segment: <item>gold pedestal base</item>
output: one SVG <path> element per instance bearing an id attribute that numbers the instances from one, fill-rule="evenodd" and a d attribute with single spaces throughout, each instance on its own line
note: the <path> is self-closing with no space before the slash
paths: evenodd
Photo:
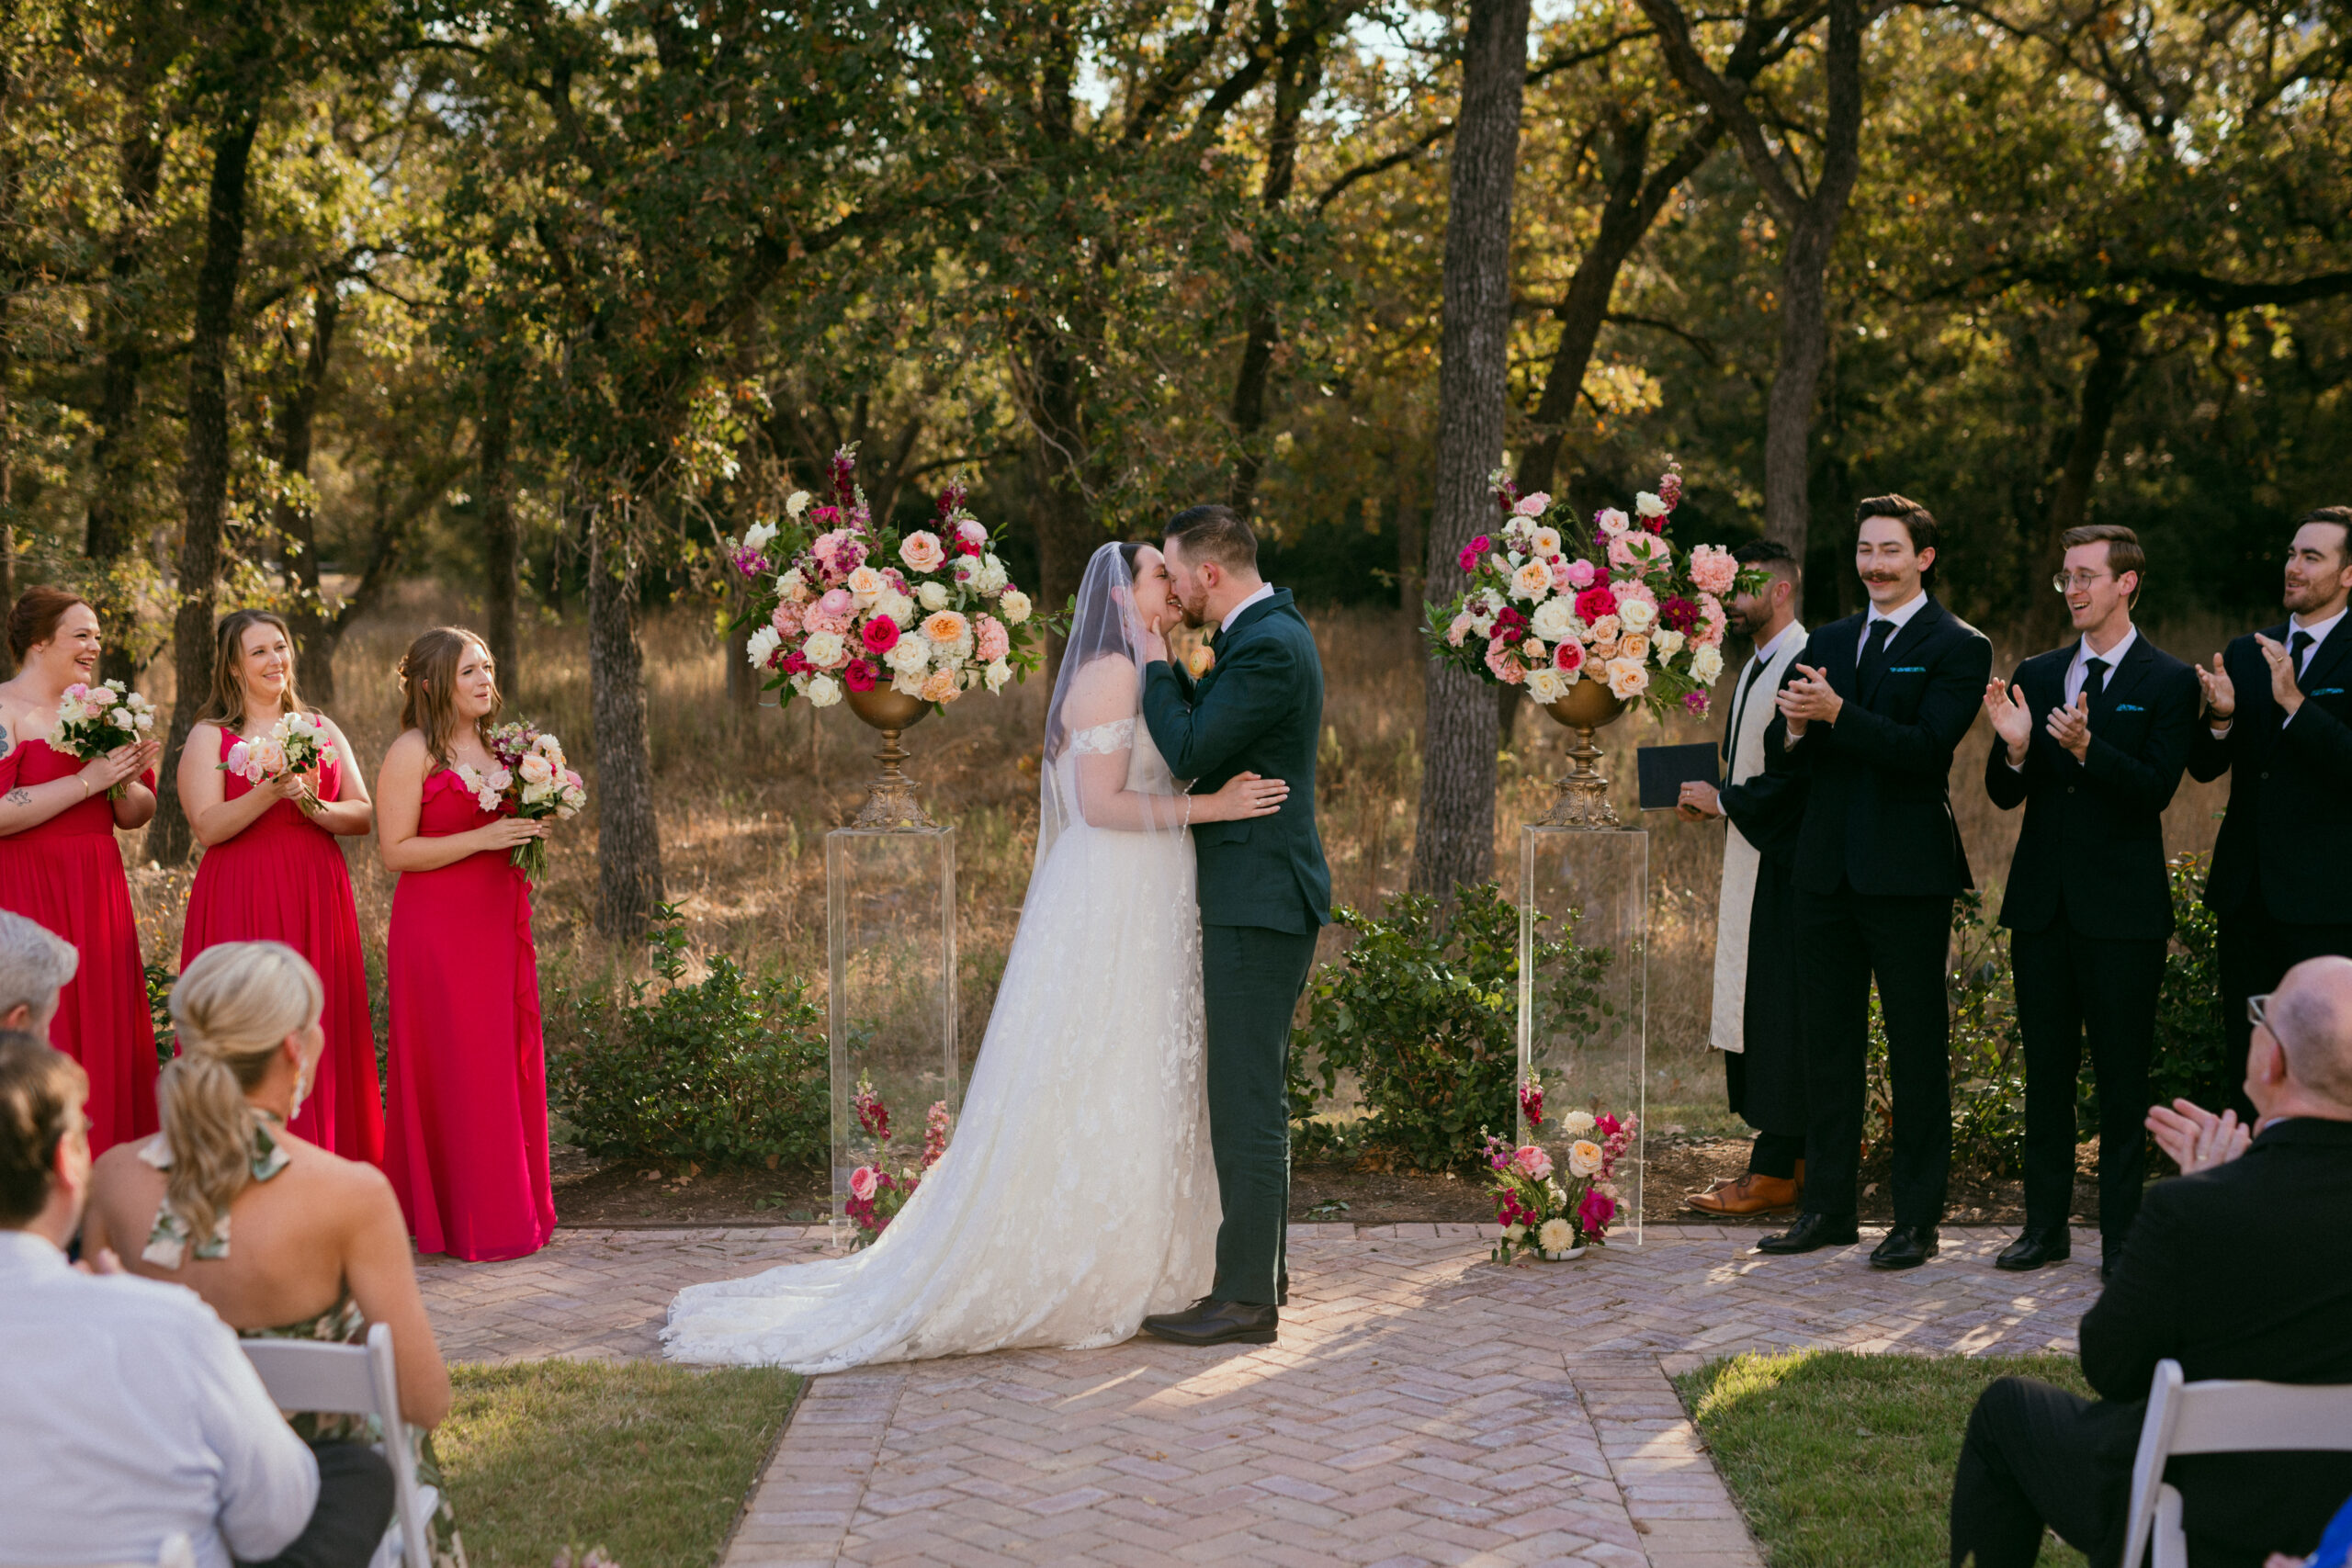
<path id="1" fill-rule="evenodd" d="M 1595 765 L 1603 753 L 1595 741 L 1594 731 L 1616 720 L 1626 705 L 1597 680 L 1580 681 L 1568 695 L 1544 708 L 1554 719 L 1574 730 L 1577 743 L 1568 751 L 1572 765 L 1567 775 L 1553 782 L 1557 795 L 1549 811 L 1535 826 L 1608 830 L 1623 827 L 1608 798 L 1609 781 Z"/>
<path id="2" fill-rule="evenodd" d="M 901 765 L 911 755 L 899 745 L 901 733 L 930 712 L 930 705 L 883 686 L 871 691 L 844 693 L 845 702 L 861 720 L 880 730 L 883 743 L 875 757 L 882 772 L 867 784 L 867 800 L 850 826 L 861 829 L 932 829 L 938 827 L 923 810 L 915 792 L 915 783 L 903 773 Z"/>

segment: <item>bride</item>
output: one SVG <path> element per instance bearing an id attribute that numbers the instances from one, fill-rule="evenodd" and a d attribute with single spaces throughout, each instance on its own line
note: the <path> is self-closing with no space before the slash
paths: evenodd
<path id="1" fill-rule="evenodd" d="M 1219 1207 L 1204 1100 L 1202 970 L 1190 823 L 1272 815 L 1288 785 L 1245 773 L 1212 796 L 1184 795 L 1138 719 L 1145 635 L 1180 620 L 1160 552 L 1148 545 L 1106 544 L 1089 561 L 1046 723 L 1039 842 L 1023 914 L 953 1143 L 875 1243 L 845 1258 L 780 1267 L 746 1279 L 689 1286 L 673 1300 L 663 1338 L 672 1360 L 779 1365 L 814 1374 L 869 1363 L 1021 1348 L 1093 1348 L 1132 1337 L 1145 1314 L 1185 1306 L 1209 1289 Z"/>

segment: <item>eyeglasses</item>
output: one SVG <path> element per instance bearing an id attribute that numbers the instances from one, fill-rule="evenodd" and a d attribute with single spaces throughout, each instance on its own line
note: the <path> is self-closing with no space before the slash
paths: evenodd
<path id="1" fill-rule="evenodd" d="M 2284 1042 L 2276 1027 L 2268 1024 L 2267 1015 L 2268 1006 L 2274 993 L 2249 995 L 2247 1001 L 2247 1015 L 2250 1021 L 2256 1028 L 2267 1029 L 2283 1048 Z"/>
<path id="2" fill-rule="evenodd" d="M 2054 575 L 2051 581 L 2053 590 L 2063 594 L 2074 589 L 2087 591 L 2098 582 L 2103 580 L 2110 580 L 2114 574 L 2110 572 L 2068 574 L 2063 571 Z"/>

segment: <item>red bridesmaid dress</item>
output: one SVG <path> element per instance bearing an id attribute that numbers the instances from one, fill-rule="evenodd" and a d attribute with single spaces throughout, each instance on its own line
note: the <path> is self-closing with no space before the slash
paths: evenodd
<path id="1" fill-rule="evenodd" d="M 326 994 L 321 1023 L 326 1042 L 311 1091 L 288 1130 L 345 1158 L 382 1164 L 383 1122 L 363 953 L 349 873 L 338 840 L 290 801 L 278 801 L 232 839 L 208 849 L 201 857 L 186 917 L 180 966 L 211 945 L 231 941 L 273 940 L 288 944 L 311 963 Z M 322 767 L 317 785 L 322 799 L 337 798 L 341 760 Z M 234 801 L 254 787 L 241 775 L 230 773 L 224 779 L 224 798 Z M 237 739 L 224 728 L 220 744 L 224 761 Z"/>
<path id="2" fill-rule="evenodd" d="M 420 1251 L 479 1261 L 525 1257 L 545 1246 L 554 1229 L 544 1055 L 528 883 L 503 851 L 486 851 L 437 869 L 400 874 L 386 942 L 390 1030 L 385 1165 Z M 418 833 L 435 838 L 467 832 L 493 820 L 446 768 L 427 777 L 422 792 Z"/>
<path id="3" fill-rule="evenodd" d="M 33 920 L 74 944 L 81 956 L 75 977 L 64 987 L 50 1035 L 51 1043 L 81 1063 L 91 1082 L 87 1111 L 93 1156 L 120 1142 L 149 1136 L 159 1128 L 154 1088 L 158 1065 L 139 942 L 109 801 L 102 792 L 33 827 L 0 838 L 0 907 Z M 87 763 L 32 739 L 0 758 L 0 792 L 71 777 Z M 152 789 L 155 776 L 149 771 L 140 780 Z"/>

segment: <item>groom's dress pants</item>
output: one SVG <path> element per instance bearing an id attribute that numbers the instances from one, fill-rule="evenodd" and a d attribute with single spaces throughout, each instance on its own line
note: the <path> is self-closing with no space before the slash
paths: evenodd
<path id="1" fill-rule="evenodd" d="M 1293 1013 L 1311 970 L 1317 937 L 1261 927 L 1204 924 L 1202 930 L 1206 1042 L 1206 1091 L 1213 1156 L 1219 1184 L 1222 1213 L 1213 1299 L 1272 1306 L 1283 1269 L 1290 1173 L 1286 1060 Z"/>

